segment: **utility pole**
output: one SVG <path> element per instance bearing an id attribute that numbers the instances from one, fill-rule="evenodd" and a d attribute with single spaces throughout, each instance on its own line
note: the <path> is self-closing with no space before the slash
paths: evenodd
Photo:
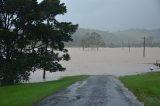
<path id="1" fill-rule="evenodd" d="M 130 51 L 131 46 L 129 41 L 128 42 L 128 43 L 129 53 Z"/>
<path id="2" fill-rule="evenodd" d="M 123 50 L 124 48 L 124 42 L 122 40 L 122 45 L 121 46 Z"/>
<path id="3" fill-rule="evenodd" d="M 146 43 L 146 38 L 144 36 L 144 40 L 143 49 L 143 57 L 145 57 L 145 50 L 146 45 L 145 41 Z"/>

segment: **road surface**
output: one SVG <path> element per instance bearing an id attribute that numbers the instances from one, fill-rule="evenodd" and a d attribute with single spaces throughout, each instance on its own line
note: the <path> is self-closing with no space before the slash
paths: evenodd
<path id="1" fill-rule="evenodd" d="M 37 106 L 143 106 L 143 103 L 139 102 L 133 94 L 129 91 L 123 85 L 116 77 L 107 75 L 96 75 L 94 76 L 90 76 L 87 80 L 80 82 L 78 82 L 72 85 L 65 90 L 59 92 L 53 95 L 46 98 L 39 103 L 38 102 Z"/>

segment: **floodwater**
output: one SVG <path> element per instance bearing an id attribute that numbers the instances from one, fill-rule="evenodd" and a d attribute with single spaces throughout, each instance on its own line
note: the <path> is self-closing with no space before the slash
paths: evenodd
<path id="1" fill-rule="evenodd" d="M 130 53 L 128 48 L 100 48 L 98 52 L 96 49 L 89 49 L 91 50 L 85 49 L 83 52 L 82 48 L 68 48 L 70 56 L 71 56 L 71 60 L 67 62 L 60 62 L 68 69 L 64 72 L 59 72 L 51 73 L 47 72 L 46 75 L 46 80 L 55 80 L 59 78 L 64 76 L 81 75 L 113 75 L 118 76 L 125 75 L 136 74 L 150 71 L 150 67 L 153 67 L 155 71 L 160 70 L 151 63 L 156 63 L 156 60 L 160 60 L 160 48 L 146 48 L 146 55 L 147 56 L 143 57 L 143 48 L 131 48 Z M 36 82 L 43 81 L 42 76 L 42 71 L 38 70 L 36 72 L 31 74 L 30 82 Z"/>

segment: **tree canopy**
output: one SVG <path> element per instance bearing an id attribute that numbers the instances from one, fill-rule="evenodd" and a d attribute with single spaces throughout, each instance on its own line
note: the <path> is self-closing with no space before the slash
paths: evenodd
<path id="1" fill-rule="evenodd" d="M 69 53 L 68 55 L 68 50 L 64 48 L 64 43 L 72 40 L 71 36 L 77 29 L 78 25 L 74 25 L 70 22 L 59 22 L 56 18 L 57 15 L 64 15 L 67 11 L 65 4 L 60 2 L 60 0 L 44 0 L 39 3 L 35 0 L 0 0 L 0 64 L 0 81 L 2 85 L 13 84 L 29 80 L 29 76 L 31 71 L 35 71 L 37 69 L 41 69 L 45 70 L 52 72 L 60 71 L 64 71 L 65 69 L 59 62 L 62 60 L 69 60 L 70 58 Z M 60 56 L 58 51 L 62 52 Z"/>
<path id="2" fill-rule="evenodd" d="M 81 46 L 84 48 L 82 49 L 87 48 L 91 48 L 89 47 L 93 48 L 97 48 L 97 51 L 99 47 L 105 47 L 106 45 L 101 36 L 101 35 L 95 32 L 91 32 L 93 33 L 86 33 L 85 38 L 84 37 L 81 41 Z"/>

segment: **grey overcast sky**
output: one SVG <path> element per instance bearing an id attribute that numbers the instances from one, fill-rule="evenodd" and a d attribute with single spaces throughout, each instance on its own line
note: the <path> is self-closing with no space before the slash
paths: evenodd
<path id="1" fill-rule="evenodd" d="M 122 30 L 132 28 L 154 29 L 156 29 L 160 28 L 160 0 L 61 0 L 61 2 L 65 3 L 67 7 L 68 12 L 63 16 L 58 16 L 57 19 L 61 21 L 70 21 L 74 23 L 75 24 L 79 24 L 79 27 L 84 28 L 96 29 L 112 31 L 117 30 Z"/>

